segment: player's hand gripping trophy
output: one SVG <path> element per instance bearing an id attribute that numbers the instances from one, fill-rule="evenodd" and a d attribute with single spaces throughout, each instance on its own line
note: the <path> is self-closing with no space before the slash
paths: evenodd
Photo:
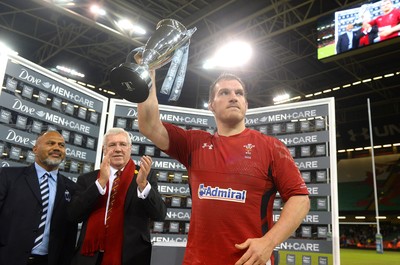
<path id="1" fill-rule="evenodd" d="M 186 70 L 188 47 L 192 35 L 196 30 L 196 28 L 188 30 L 178 21 L 171 19 L 164 19 L 159 22 L 154 33 L 148 40 L 144 47 L 140 47 L 130 52 L 127 57 L 126 62 L 112 69 L 110 75 L 110 79 L 112 86 L 120 96 L 129 101 L 139 103 L 147 100 L 152 83 L 149 71 L 157 69 L 168 63 L 174 58 L 178 58 L 179 63 L 173 67 L 180 68 L 181 73 L 177 75 L 182 79 L 178 82 L 181 87 L 183 82 L 182 75 L 182 69 Z M 137 52 L 142 52 L 140 64 L 135 64 L 133 55 Z M 182 63 L 182 58 L 185 58 L 184 67 L 178 65 Z M 177 68 L 175 70 L 173 76 L 175 77 Z"/>

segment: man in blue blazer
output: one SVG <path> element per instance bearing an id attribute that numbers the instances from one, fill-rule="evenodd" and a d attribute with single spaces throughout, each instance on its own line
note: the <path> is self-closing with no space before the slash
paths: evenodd
<path id="1" fill-rule="evenodd" d="M 152 245 L 151 246 L 149 225 L 151 220 L 164 221 L 166 214 L 166 205 L 158 191 L 156 175 L 152 174 L 148 176 L 151 169 L 152 159 L 146 155 L 142 157 L 139 171 L 130 156 L 131 152 L 131 141 L 129 133 L 120 128 L 112 128 L 104 135 L 103 150 L 104 156 L 99 170 L 88 173 L 79 177 L 77 183 L 77 191 L 69 208 L 72 221 L 83 222 L 82 228 L 78 242 L 78 246 L 72 264 L 77 265 L 150 265 Z"/>
<path id="2" fill-rule="evenodd" d="M 72 257 L 77 233 L 77 223 L 68 221 L 66 208 L 70 201 L 76 186 L 74 182 L 58 173 L 58 167 L 65 157 L 65 141 L 61 134 L 55 131 L 49 131 L 42 134 L 37 138 L 33 151 L 35 155 L 35 163 L 27 167 L 5 167 L 0 169 L 0 265 L 69 265 Z M 41 194 L 41 182 L 45 175 L 48 175 L 45 192 L 50 196 L 44 198 Z M 44 200 L 48 201 L 48 205 L 43 205 Z"/>
<path id="3" fill-rule="evenodd" d="M 340 35 L 336 44 L 336 50 L 337 54 L 353 49 L 358 47 L 358 41 L 356 33 L 353 31 L 354 27 L 353 24 L 350 24 L 346 26 L 346 32 Z"/>

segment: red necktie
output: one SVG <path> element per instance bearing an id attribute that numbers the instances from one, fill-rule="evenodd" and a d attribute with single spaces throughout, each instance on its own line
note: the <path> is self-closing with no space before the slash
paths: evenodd
<path id="1" fill-rule="evenodd" d="M 117 193 L 120 180 L 120 177 L 122 172 L 120 170 L 115 173 L 116 175 L 115 179 L 114 179 L 112 187 L 111 192 L 110 198 L 109 205 L 107 213 L 106 224 L 107 226 L 108 221 L 112 214 L 112 210 L 116 199 L 116 195 Z"/>

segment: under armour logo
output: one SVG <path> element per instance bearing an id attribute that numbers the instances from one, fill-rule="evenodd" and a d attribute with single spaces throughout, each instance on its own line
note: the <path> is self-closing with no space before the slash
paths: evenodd
<path id="1" fill-rule="evenodd" d="M 202 148 L 205 149 L 203 148 L 208 148 L 209 150 L 213 149 L 213 145 L 211 144 L 203 143 L 203 144 Z"/>
<path id="2" fill-rule="evenodd" d="M 354 142 L 357 141 L 357 137 L 361 137 L 360 136 L 364 138 L 364 140 L 368 140 L 370 136 L 369 135 L 369 130 L 366 128 L 362 128 L 362 132 L 361 133 L 357 133 L 352 129 L 347 132 L 350 137 L 350 140 Z"/>

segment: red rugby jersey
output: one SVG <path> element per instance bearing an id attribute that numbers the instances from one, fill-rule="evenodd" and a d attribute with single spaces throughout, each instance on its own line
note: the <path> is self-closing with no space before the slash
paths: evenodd
<path id="1" fill-rule="evenodd" d="M 192 209 L 187 247 L 185 252 L 184 265 L 209 265 L 234 264 L 245 252 L 235 248 L 235 244 L 242 243 L 248 238 L 256 238 L 261 237 L 273 226 L 273 201 L 278 190 L 284 202 L 292 195 L 307 195 L 308 191 L 299 171 L 285 145 L 276 138 L 264 135 L 257 131 L 246 128 L 242 133 L 229 137 L 219 136 L 217 133 L 213 135 L 201 130 L 184 130 L 174 125 L 163 123 L 170 137 L 170 147 L 165 152 L 182 163 L 187 168 L 191 190 L 192 204 Z"/>

